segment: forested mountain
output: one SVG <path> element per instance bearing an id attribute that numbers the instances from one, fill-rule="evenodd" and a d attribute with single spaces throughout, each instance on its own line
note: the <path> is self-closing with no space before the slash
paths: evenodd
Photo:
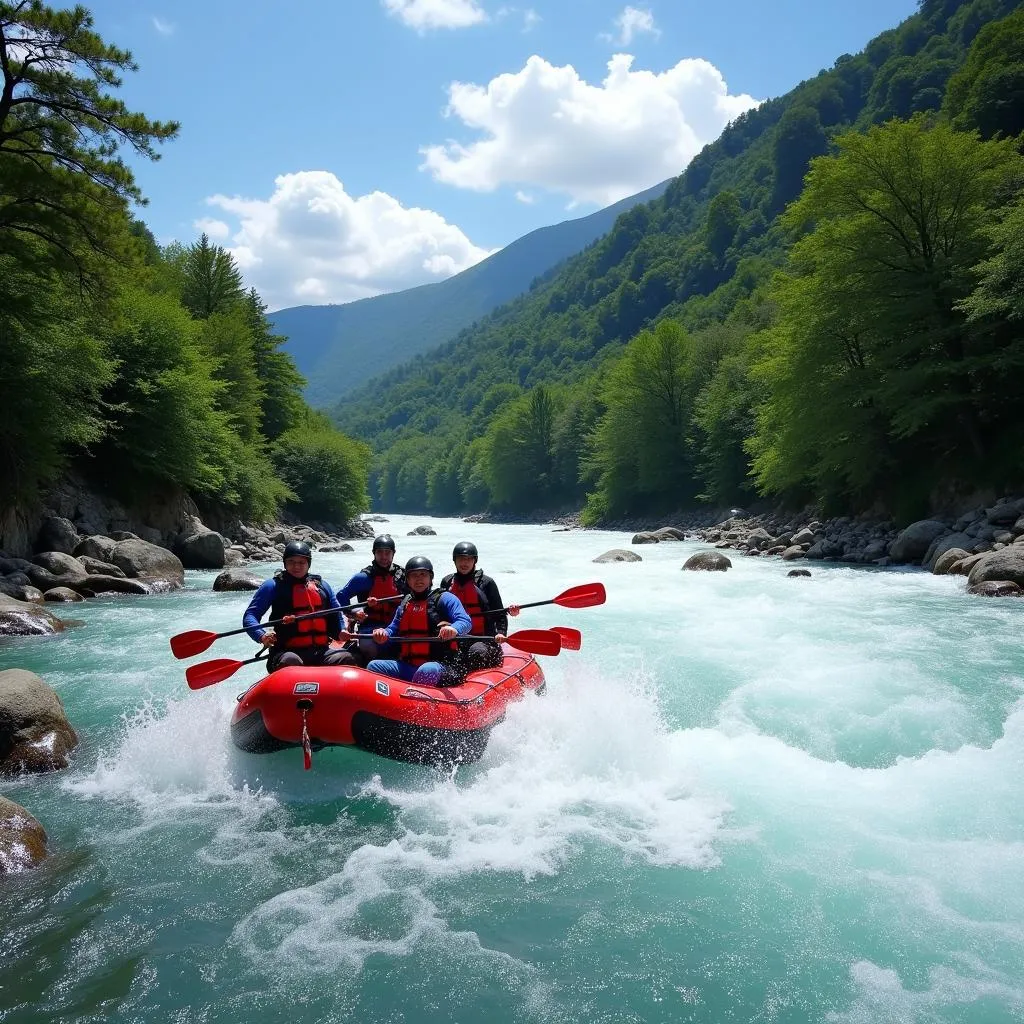
<path id="1" fill-rule="evenodd" d="M 205 508 L 266 520 L 288 504 L 309 517 L 338 520 L 365 508 L 369 449 L 342 435 L 301 399 L 303 380 L 268 322 L 260 295 L 245 289 L 232 256 L 203 237 L 193 245 L 160 247 L 130 209 L 144 199 L 119 150 L 157 159 L 157 146 L 176 136 L 178 124 L 151 121 L 116 98 L 121 74 L 137 70 L 130 54 L 100 39 L 87 9 L 56 10 L 27 0 L 0 1 L 0 544 L 16 510 L 30 510 L 70 461 L 101 490 L 132 503 L 188 492 Z"/>
<path id="2" fill-rule="evenodd" d="M 609 231 L 620 213 L 663 194 L 667 181 L 589 215 L 535 230 L 448 280 L 338 305 L 309 305 L 287 308 L 269 315 L 275 329 L 287 338 L 286 350 L 307 379 L 306 400 L 317 406 L 332 405 L 367 379 L 434 348 L 497 307 L 526 291 L 532 282 Z"/>
<path id="3" fill-rule="evenodd" d="M 339 404 L 334 416 L 378 449 L 375 485 L 383 508 L 448 512 L 486 507 L 529 509 L 584 500 L 591 519 L 769 494 L 844 508 L 884 507 L 904 515 L 927 505 L 939 491 L 1024 483 L 1018 401 L 1024 370 L 1021 185 L 1024 177 L 1018 138 L 1024 115 L 1024 14 L 1020 0 L 922 0 L 916 14 L 794 90 L 741 116 L 653 201 L 624 213 L 607 236 L 531 290 L 438 349 L 372 382 Z"/>

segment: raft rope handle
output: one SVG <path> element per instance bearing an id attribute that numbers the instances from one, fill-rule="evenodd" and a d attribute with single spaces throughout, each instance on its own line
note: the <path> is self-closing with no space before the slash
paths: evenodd
<path id="1" fill-rule="evenodd" d="M 310 739 L 307 724 L 307 717 L 309 712 L 313 707 L 313 701 L 306 699 L 296 702 L 296 707 L 302 711 L 302 726 L 301 743 L 303 751 L 303 756 L 304 770 L 310 770 L 312 766 L 312 752 Z"/>

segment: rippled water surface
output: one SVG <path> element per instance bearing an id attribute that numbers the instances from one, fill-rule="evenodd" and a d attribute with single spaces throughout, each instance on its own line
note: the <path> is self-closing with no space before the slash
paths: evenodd
<path id="1" fill-rule="evenodd" d="M 961 579 L 815 564 L 812 579 L 789 579 L 781 561 L 736 557 L 729 573 L 681 573 L 690 542 L 639 548 L 642 563 L 593 565 L 596 554 L 628 545 L 629 535 L 391 517 L 401 560 L 422 552 L 447 571 L 454 541 L 474 540 L 507 601 L 542 600 L 578 583 L 603 580 L 610 598 L 602 608 L 525 610 L 513 627 L 572 625 L 583 631 L 583 650 L 545 660 L 549 693 L 520 702 L 496 730 L 483 760 L 447 776 L 354 751 L 323 750 L 307 774 L 296 750 L 260 757 L 234 751 L 226 728 L 237 693 L 261 671 L 251 666 L 220 686 L 189 692 L 166 638 L 187 628 L 236 627 L 247 595 L 211 593 L 212 573 L 190 573 L 185 592 L 142 599 L 100 599 L 73 608 L 86 625 L 62 637 L 0 646 L 0 668 L 32 668 L 57 689 L 83 741 L 68 772 L 2 783 L 4 793 L 32 810 L 47 826 L 54 855 L 44 868 L 0 885 L 0 1021 L 568 1022 L 1020 1022 L 1024 1011 L 1024 602 L 967 599 Z M 339 585 L 370 559 L 364 551 L 318 556 L 315 569 Z M 249 640 L 221 640 L 205 657 L 249 657 Z M 405 537 L 419 523 L 432 523 L 437 537 Z"/>

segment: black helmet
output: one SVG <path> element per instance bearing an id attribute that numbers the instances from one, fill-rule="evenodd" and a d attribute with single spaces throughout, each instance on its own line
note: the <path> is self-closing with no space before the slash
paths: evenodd
<path id="1" fill-rule="evenodd" d="M 292 557 L 305 557 L 311 564 L 312 560 L 312 552 L 310 547 L 306 542 L 300 541 L 291 541 L 286 545 L 281 560 L 286 561 Z"/>
<path id="2" fill-rule="evenodd" d="M 426 557 L 421 555 L 419 556 L 414 556 L 408 560 L 405 566 L 405 570 L 406 575 L 417 570 L 427 570 L 433 576 L 434 571 L 431 561 Z"/>
<path id="3" fill-rule="evenodd" d="M 375 538 L 372 545 L 372 551 L 375 552 L 379 549 L 389 549 L 394 553 L 396 550 L 396 543 L 390 534 L 382 534 Z"/>
<path id="4" fill-rule="evenodd" d="M 453 550 L 453 559 L 459 556 L 469 556 L 478 560 L 478 551 L 475 545 L 471 542 L 464 541 L 456 544 Z"/>

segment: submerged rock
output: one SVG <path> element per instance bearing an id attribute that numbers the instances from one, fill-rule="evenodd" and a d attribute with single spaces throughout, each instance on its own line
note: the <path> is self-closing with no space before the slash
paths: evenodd
<path id="1" fill-rule="evenodd" d="M 719 551 L 700 551 L 690 556 L 682 566 L 682 570 L 701 571 L 725 571 L 732 567 L 732 563 L 730 559 Z"/>
<path id="2" fill-rule="evenodd" d="M 77 735 L 67 719 L 59 695 L 38 676 L 31 672 L 19 669 L 0 671 L 0 772 L 13 775 L 22 772 L 43 772 L 65 768 L 69 762 L 67 756 L 78 743 Z"/>
<path id="3" fill-rule="evenodd" d="M 0 594 L 0 636 L 11 636 L 50 635 L 64 631 L 64 627 L 60 620 L 38 604 L 22 601 Z"/>
<path id="4" fill-rule="evenodd" d="M 628 562 L 638 562 L 642 561 L 641 556 L 634 552 L 624 549 L 612 549 L 592 559 L 593 563 Z"/>
<path id="5" fill-rule="evenodd" d="M 1011 581 L 999 580 L 988 580 L 968 586 L 967 593 L 975 596 L 998 597 L 1016 597 L 1022 595 L 1022 588 L 1017 584 Z"/>
<path id="6" fill-rule="evenodd" d="M 249 571 L 234 569 L 228 569 L 218 575 L 213 584 L 212 589 L 217 592 L 246 591 L 258 590 L 264 580 Z"/>

